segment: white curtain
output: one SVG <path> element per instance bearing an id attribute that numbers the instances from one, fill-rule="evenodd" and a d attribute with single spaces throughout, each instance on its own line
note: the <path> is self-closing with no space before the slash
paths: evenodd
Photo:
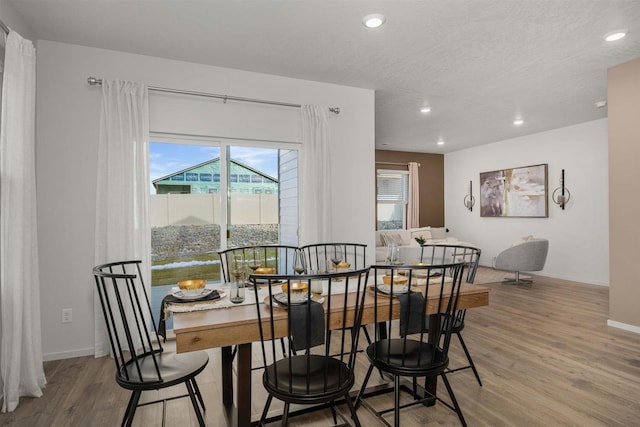
<path id="1" fill-rule="evenodd" d="M 328 127 L 327 108 L 315 105 L 305 105 L 301 107 L 302 135 L 302 145 L 299 170 L 300 184 L 299 198 L 300 214 L 300 244 L 305 244 L 327 242 L 332 238 L 331 219 L 332 213 L 331 190 L 331 175 Z"/>
<path id="2" fill-rule="evenodd" d="M 95 264 L 127 260 L 140 259 L 144 270 L 143 277 L 148 292 L 150 285 L 150 235 L 148 223 L 148 209 L 150 189 L 148 167 L 148 148 L 149 126 L 148 92 L 146 86 L 139 83 L 108 80 L 102 80 L 102 104 L 97 169 L 95 247 Z M 96 291 L 94 298 L 95 328 L 95 356 L 100 357 L 109 354 L 110 345 L 98 296 Z"/>
<path id="3" fill-rule="evenodd" d="M 419 228 L 419 165 L 415 162 L 409 162 L 408 165 L 410 185 L 409 186 L 410 190 L 407 213 L 407 228 Z"/>
<path id="4" fill-rule="evenodd" d="M 35 69 L 36 54 L 32 43 L 11 30 L 6 41 L 0 136 L 0 305 L 1 315 L 0 368 L 2 391 L 2 412 L 12 411 L 18 406 L 20 396 L 40 397 L 46 383 L 42 360 L 40 308 L 40 288 L 38 260 L 35 161 Z"/>

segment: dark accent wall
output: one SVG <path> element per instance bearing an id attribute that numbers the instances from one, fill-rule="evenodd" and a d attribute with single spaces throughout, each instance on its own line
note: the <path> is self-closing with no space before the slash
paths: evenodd
<path id="1" fill-rule="evenodd" d="M 383 164 L 386 162 L 391 163 L 401 163 L 405 164 L 411 161 L 416 162 L 420 164 L 419 171 L 420 213 L 420 226 L 430 226 L 439 227 L 444 226 L 444 158 L 443 154 L 435 154 L 380 150 L 376 150 L 375 157 L 376 165 L 376 169 L 407 170 L 407 166 Z"/>

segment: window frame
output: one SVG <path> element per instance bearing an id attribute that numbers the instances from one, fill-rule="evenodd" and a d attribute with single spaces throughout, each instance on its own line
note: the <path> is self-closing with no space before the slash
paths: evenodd
<path id="1" fill-rule="evenodd" d="M 409 175 L 409 171 L 392 169 L 376 169 L 376 229 L 379 230 L 379 204 L 398 205 L 402 207 L 402 229 L 407 229 L 407 210 L 411 192 Z M 380 188 L 379 183 L 380 175 L 395 175 L 402 176 L 403 186 L 402 184 L 403 193 L 402 200 L 380 200 Z"/>

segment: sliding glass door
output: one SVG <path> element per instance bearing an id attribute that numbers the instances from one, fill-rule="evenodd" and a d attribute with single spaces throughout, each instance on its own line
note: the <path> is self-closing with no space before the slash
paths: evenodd
<path id="1" fill-rule="evenodd" d="M 214 139 L 170 139 L 156 137 L 150 144 L 149 156 L 151 189 L 150 202 L 152 261 L 152 286 L 174 286 L 181 280 L 200 278 L 212 281 L 220 280 L 219 260 L 216 251 L 222 248 L 259 244 L 297 244 L 298 215 L 297 192 L 297 149 L 280 144 L 256 143 L 243 145 Z"/>

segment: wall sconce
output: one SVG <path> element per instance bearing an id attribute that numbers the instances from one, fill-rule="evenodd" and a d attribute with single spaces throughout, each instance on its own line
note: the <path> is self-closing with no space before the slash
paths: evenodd
<path id="1" fill-rule="evenodd" d="M 472 181 L 470 181 L 469 186 L 469 193 L 465 196 L 463 201 L 466 208 L 472 211 L 473 207 L 475 203 L 475 199 L 472 193 Z"/>
<path id="2" fill-rule="evenodd" d="M 565 174 L 564 169 L 562 169 L 560 181 L 560 187 L 556 188 L 553 193 L 552 198 L 553 202 L 560 206 L 564 210 L 566 205 L 570 199 L 570 193 L 569 189 L 565 187 Z"/>

